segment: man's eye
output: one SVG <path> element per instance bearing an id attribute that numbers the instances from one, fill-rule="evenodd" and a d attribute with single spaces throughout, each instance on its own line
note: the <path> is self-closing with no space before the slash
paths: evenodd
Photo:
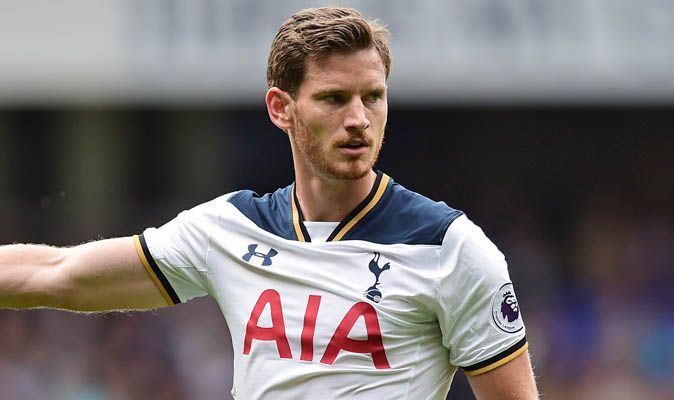
<path id="1" fill-rule="evenodd" d="M 327 95 L 323 97 L 323 100 L 330 103 L 336 103 L 340 101 L 340 97 L 337 95 Z"/>
<path id="2" fill-rule="evenodd" d="M 382 95 L 379 93 L 372 93 L 367 95 L 366 95 L 364 99 L 367 102 L 374 102 L 380 99 L 381 99 Z"/>

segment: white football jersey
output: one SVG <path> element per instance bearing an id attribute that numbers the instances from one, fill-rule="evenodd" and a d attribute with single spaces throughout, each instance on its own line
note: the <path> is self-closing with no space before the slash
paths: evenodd
<path id="1" fill-rule="evenodd" d="M 260 399 L 293 400 L 312 398 L 335 399 L 445 399 L 456 368 L 462 368 L 466 374 L 479 374 L 505 364 L 526 350 L 525 329 L 503 255 L 463 213 L 408 190 L 380 172 L 369 196 L 334 229 L 325 242 L 311 242 L 293 185 L 261 197 L 248 190 L 228 194 L 184 212 L 161 228 L 151 228 L 135 238 L 141 259 L 169 304 L 181 303 L 195 297 L 209 295 L 217 300 L 231 332 L 234 355 L 233 397 L 237 399 L 254 400 Z"/>

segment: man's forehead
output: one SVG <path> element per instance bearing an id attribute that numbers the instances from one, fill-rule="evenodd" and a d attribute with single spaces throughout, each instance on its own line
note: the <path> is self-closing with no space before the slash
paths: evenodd
<path id="1" fill-rule="evenodd" d="M 386 76 L 385 68 L 380 55 L 373 47 L 367 49 L 334 53 L 319 58 L 315 57 L 310 57 L 307 61 L 305 72 L 304 82 L 328 84 L 332 81 L 336 83 L 345 79 L 351 79 L 355 77 L 365 80 L 370 81 L 374 84 L 385 86 Z"/>

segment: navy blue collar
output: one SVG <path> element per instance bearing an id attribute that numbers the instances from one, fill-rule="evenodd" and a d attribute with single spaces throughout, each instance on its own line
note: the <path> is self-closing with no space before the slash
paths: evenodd
<path id="1" fill-rule="evenodd" d="M 361 240 L 383 244 L 441 244 L 445 233 L 450 224 L 464 213 L 449 207 L 443 202 L 435 202 L 396 183 L 387 174 L 377 171 L 377 177 L 371 190 L 364 200 L 343 219 L 330 235 L 327 241 Z M 311 241 L 304 222 L 303 214 L 294 190 L 295 186 L 292 184 L 275 192 L 260 196 L 249 190 L 242 190 L 230 198 L 229 202 L 261 229 L 289 240 L 305 242 Z"/>
<path id="2" fill-rule="evenodd" d="M 338 241 L 344 238 L 349 232 L 353 230 L 364 217 L 373 210 L 382 198 L 392 179 L 382 172 L 377 170 L 375 181 L 369 193 L 338 225 L 329 236 L 326 241 Z M 294 183 L 292 189 L 292 220 L 294 230 L 299 241 L 310 242 L 311 239 L 304 223 L 304 218 L 295 189 Z"/>

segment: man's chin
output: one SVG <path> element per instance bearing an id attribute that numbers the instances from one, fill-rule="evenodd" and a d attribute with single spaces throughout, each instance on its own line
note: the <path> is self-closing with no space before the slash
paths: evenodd
<path id="1" fill-rule="evenodd" d="M 328 166 L 326 174 L 334 179 L 343 180 L 358 180 L 364 178 L 372 169 L 372 165 L 366 165 L 363 163 L 347 163 L 347 165 L 333 166 Z"/>

